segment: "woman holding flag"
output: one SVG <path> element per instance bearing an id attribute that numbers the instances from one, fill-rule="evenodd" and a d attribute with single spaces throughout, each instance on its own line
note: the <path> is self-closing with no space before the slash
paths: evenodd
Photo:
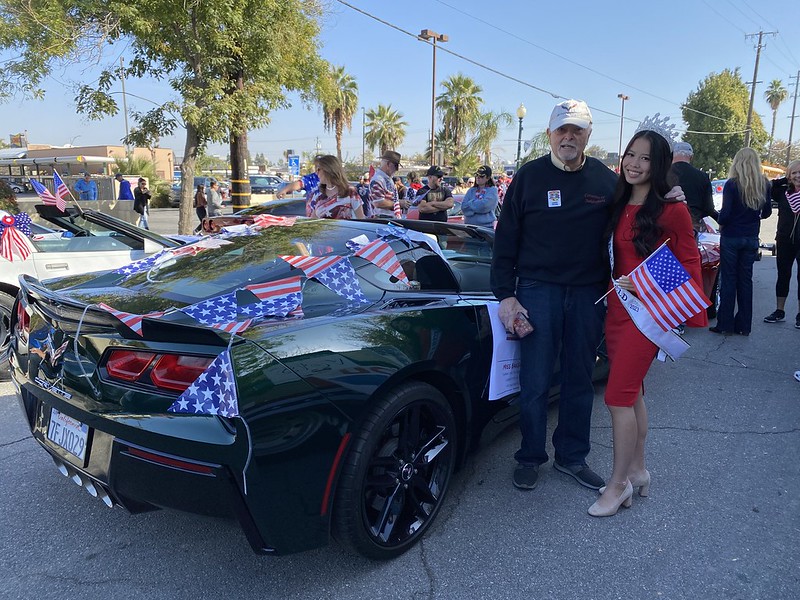
<path id="1" fill-rule="evenodd" d="M 665 199 L 672 186 L 667 177 L 671 166 L 672 125 L 657 119 L 653 120 L 646 119 L 631 139 L 623 155 L 621 172 L 615 191 L 609 228 L 613 287 L 609 297 L 605 328 L 610 365 L 610 373 L 605 394 L 605 401 L 611 415 L 613 433 L 613 470 L 606 486 L 600 490 L 602 496 L 588 509 L 591 516 L 610 516 L 616 514 L 620 506 L 630 507 L 634 486 L 642 497 L 648 495 L 650 479 L 645 463 L 644 445 L 648 427 L 647 412 L 643 397 L 643 382 L 653 360 L 660 350 L 674 359 L 688 347 L 671 329 L 683 322 L 696 328 L 707 325 L 705 309 L 708 303 L 701 291 L 700 257 L 697 249 L 690 215 L 685 203 Z"/>

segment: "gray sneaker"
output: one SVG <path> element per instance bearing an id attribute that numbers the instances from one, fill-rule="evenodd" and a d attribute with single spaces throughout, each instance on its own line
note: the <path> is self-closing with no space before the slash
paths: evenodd
<path id="1" fill-rule="evenodd" d="M 519 464 L 516 468 L 513 475 L 513 485 L 519 489 L 527 490 L 531 490 L 535 488 L 538 482 L 538 465 L 528 466 Z"/>
<path id="2" fill-rule="evenodd" d="M 598 490 L 606 484 L 601 477 L 595 473 L 587 465 L 579 465 L 565 466 L 555 462 L 553 465 L 555 469 L 572 477 L 582 485 L 590 489 Z"/>

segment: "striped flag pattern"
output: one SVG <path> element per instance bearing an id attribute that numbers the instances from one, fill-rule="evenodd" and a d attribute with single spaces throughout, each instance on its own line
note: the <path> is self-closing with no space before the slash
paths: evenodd
<path id="1" fill-rule="evenodd" d="M 267 214 L 257 215 L 254 218 L 253 224 L 264 228 L 272 226 L 292 226 L 296 221 L 296 217 L 289 217 L 275 216 Z"/>
<path id="2" fill-rule="evenodd" d="M 66 199 L 70 194 L 69 189 L 55 169 L 54 168 L 53 175 L 54 179 L 55 195 L 60 203 L 56 206 L 63 212 L 66 207 Z"/>
<path id="3" fill-rule="evenodd" d="M 30 182 L 33 186 L 34 190 L 44 203 L 46 205 L 55 205 L 62 213 L 66 207 L 66 203 L 62 198 L 58 198 L 48 189 L 41 183 L 31 177 Z"/>
<path id="4" fill-rule="evenodd" d="M 155 312 L 142 315 L 134 314 L 118 310 L 104 303 L 100 303 L 99 307 L 113 315 L 134 332 L 140 336 L 142 336 L 142 319 L 150 317 L 158 317 L 163 316 L 166 312 Z"/>
<path id="5" fill-rule="evenodd" d="M 356 250 L 355 255 L 363 258 L 374 264 L 396 278 L 407 283 L 408 278 L 397 259 L 396 255 L 388 243 L 381 239 L 377 239 Z"/>
<path id="6" fill-rule="evenodd" d="M 710 305 L 710 303 L 701 290 L 668 247 L 664 244 L 654 252 L 635 269 L 630 273 L 629 277 L 634 286 L 641 302 L 662 330 L 667 331 L 686 321 Z"/>
<path id="7" fill-rule="evenodd" d="M 301 278 L 298 276 L 270 282 L 245 286 L 246 290 L 250 291 L 260 301 L 256 303 L 242 304 L 239 308 L 239 313 L 249 316 L 270 316 L 284 317 L 299 308 L 302 303 Z"/>
<path id="8" fill-rule="evenodd" d="M 341 256 L 328 256 L 324 257 L 302 256 L 295 256 L 283 255 L 279 257 L 284 260 L 294 267 L 303 270 L 306 276 L 310 278 L 329 268 L 344 258 Z"/>
<path id="9" fill-rule="evenodd" d="M 787 200 L 793 213 L 800 213 L 800 189 L 792 194 L 787 190 L 786 194 Z"/>
<path id="10" fill-rule="evenodd" d="M 228 333 L 237 334 L 243 332 L 251 326 L 253 319 L 247 319 L 243 321 L 235 321 L 227 323 L 218 323 L 211 325 L 211 327 Z"/>

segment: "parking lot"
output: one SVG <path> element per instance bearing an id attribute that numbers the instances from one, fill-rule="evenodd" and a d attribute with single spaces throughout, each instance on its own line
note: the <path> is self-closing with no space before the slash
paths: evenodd
<path id="1" fill-rule="evenodd" d="M 168 511 L 131 516 L 119 509 L 109 509 L 62 476 L 26 430 L 10 381 L 0 381 L 0 461 L 4 480 L 0 500 L 0 598 L 233 598 L 328 599 L 394 598 L 679 599 L 795 599 L 800 588 L 800 461 L 800 384 L 791 377 L 800 366 L 800 334 L 791 318 L 780 324 L 764 324 L 760 319 L 774 309 L 775 260 L 768 251 L 755 266 L 754 322 L 751 337 L 720 337 L 703 330 L 688 330 L 689 352 L 677 363 L 656 363 L 645 382 L 651 427 L 648 442 L 649 467 L 653 480 L 649 498 L 635 497 L 633 507 L 607 519 L 592 519 L 585 512 L 597 495 L 548 467 L 543 469 L 541 486 L 529 493 L 512 487 L 513 454 L 520 439 L 514 425 L 476 454 L 458 474 L 437 522 L 422 543 L 392 562 L 376 563 L 348 555 L 337 545 L 297 555 L 273 558 L 253 555 L 237 523 Z M 611 467 L 611 428 L 600 385 L 595 398 L 590 465 L 607 476 Z M 175 233 L 177 209 L 154 210 L 151 221 L 158 232 Z M 771 241 L 774 216 L 764 226 L 762 241 Z M 795 315 L 793 286 L 786 313 Z"/>

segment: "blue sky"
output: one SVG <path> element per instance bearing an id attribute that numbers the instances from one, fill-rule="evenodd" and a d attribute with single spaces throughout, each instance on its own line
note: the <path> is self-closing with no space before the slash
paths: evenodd
<path id="1" fill-rule="evenodd" d="M 471 76 L 483 89 L 484 110 L 515 112 L 521 102 L 526 106 L 523 140 L 545 129 L 557 97 L 586 99 L 595 114 L 591 143 L 616 152 L 620 133 L 620 92 L 630 96 L 625 105 L 624 141 L 630 137 L 640 119 L 657 112 L 669 116 L 685 130 L 679 106 L 709 73 L 740 67 L 744 81 L 753 79 L 756 39 L 744 37 L 759 31 L 779 33 L 765 38 L 759 68 L 755 107 L 769 131 L 772 115 L 762 95 L 772 79 L 779 79 L 793 93 L 791 79 L 800 68 L 800 2 L 785 0 L 676 0 L 672 2 L 604 3 L 575 0 L 571 3 L 534 1 L 410 0 L 400 3 L 348 0 L 349 4 L 414 35 L 428 27 L 451 38 L 437 52 L 437 81 L 457 73 Z M 424 150 L 430 129 L 432 47 L 334 0 L 326 0 L 327 10 L 321 33 L 323 58 L 345 68 L 359 83 L 360 106 L 370 109 L 382 102 L 401 112 L 408 124 L 406 140 L 398 149 L 404 155 Z M 42 102 L 16 98 L 0 108 L 0 136 L 25 130 L 31 143 L 88 145 L 117 143 L 124 134 L 123 115 L 93 123 L 76 114 L 68 84 L 77 80 L 90 81 L 96 77 L 97 65 L 82 65 L 57 74 L 45 83 L 46 97 Z M 335 139 L 324 128 L 318 108 L 307 109 L 292 95 L 293 108 L 274 112 L 270 126 L 249 133 L 250 154 L 263 153 L 274 162 L 285 150 L 335 152 Z M 170 88 L 163 82 L 127 80 L 126 91 L 150 101 L 128 96 L 128 109 L 143 111 L 172 97 Z M 493 148 L 496 158 L 512 163 L 515 156 L 518 122 L 501 133 Z M 343 141 L 343 154 L 355 160 L 360 156 L 362 139 L 360 110 Z M 792 96 L 779 109 L 775 138 L 788 139 Z M 183 154 L 184 136 L 180 129 L 176 136 L 162 139 L 162 145 Z M 211 145 L 209 154 L 227 155 L 226 145 Z M 443 51 L 454 52 L 497 72 L 492 72 Z M 800 118 L 796 118 L 793 139 L 800 142 Z M 124 49 L 106 58 L 115 63 Z"/>

